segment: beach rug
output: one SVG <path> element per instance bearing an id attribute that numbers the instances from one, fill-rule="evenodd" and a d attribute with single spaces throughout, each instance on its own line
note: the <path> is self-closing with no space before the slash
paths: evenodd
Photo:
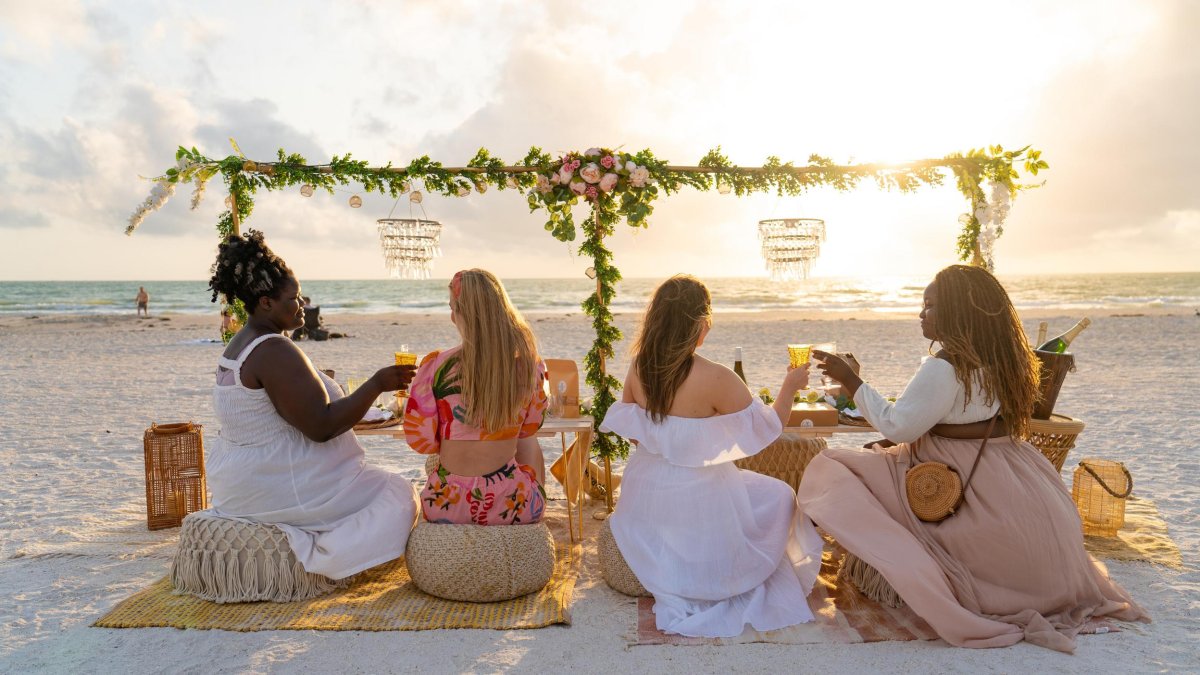
<path id="1" fill-rule="evenodd" d="M 726 645 L 751 643 L 804 644 L 827 643 L 846 644 L 888 641 L 934 640 L 939 638 L 930 626 L 907 607 L 892 608 L 869 599 L 852 586 L 837 579 L 837 573 L 846 551 L 827 536 L 819 578 L 807 600 L 816 620 L 808 623 L 768 632 L 747 629 L 742 635 L 730 638 L 698 638 L 664 633 L 657 629 L 653 612 L 654 598 L 638 598 L 636 636 L 631 645 Z M 1116 632 L 1120 629 L 1114 624 L 1104 621 L 1092 621 L 1081 630 L 1081 634 Z"/>
<path id="2" fill-rule="evenodd" d="M 1176 569 L 1183 568 L 1182 557 L 1177 545 L 1170 537 L 1167 526 L 1152 501 L 1132 497 L 1127 500 L 1125 510 L 1125 524 L 1115 537 L 1103 537 L 1085 536 L 1085 548 L 1097 558 L 1111 560 L 1149 562 Z"/>
<path id="3" fill-rule="evenodd" d="M 186 595 L 175 595 L 167 577 L 123 601 L 92 626 L 108 628 L 166 627 L 239 631 L 284 630 L 361 630 L 366 631 L 425 630 L 455 628 L 504 629 L 538 628 L 559 623 L 570 623 L 570 603 L 582 556 L 579 544 L 569 544 L 563 507 L 547 509 L 547 521 L 556 539 L 556 561 L 554 574 L 548 585 L 539 592 L 504 602 L 476 603 L 450 601 L 426 595 L 414 586 L 402 559 L 364 571 L 349 587 L 312 600 L 287 603 L 216 604 Z"/>

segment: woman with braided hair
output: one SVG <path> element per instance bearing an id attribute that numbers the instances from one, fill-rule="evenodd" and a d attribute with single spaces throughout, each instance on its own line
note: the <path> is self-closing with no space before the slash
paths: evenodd
<path id="1" fill-rule="evenodd" d="M 406 388 L 416 369 L 412 366 L 388 366 L 379 370 L 352 394 L 345 397 L 336 383 L 315 367 L 286 334 L 304 324 L 299 282 L 287 265 L 266 246 L 261 233 L 253 230 L 246 236 L 231 235 L 221 244 L 210 282 L 214 302 L 220 295 L 229 303 L 238 298 L 249 312 L 246 325 L 232 338 L 218 364 L 213 401 L 221 429 L 206 461 L 214 514 L 276 525 L 287 535 L 292 550 L 307 572 L 340 579 L 403 555 L 417 509 L 416 492 L 405 477 L 365 465 L 364 451 L 351 430 L 381 393 Z"/>
<path id="2" fill-rule="evenodd" d="M 1054 465 L 1024 439 L 1038 391 L 1038 363 L 1028 345 L 1015 310 L 1001 284 L 983 268 L 955 264 L 940 271 L 926 289 L 919 321 L 932 351 L 894 404 L 861 380 L 843 360 L 825 352 L 813 352 L 825 374 L 841 384 L 868 421 L 887 438 L 863 450 L 827 449 L 808 465 L 798 491 L 799 508 L 850 552 L 879 572 L 907 605 L 952 645 L 979 648 L 1007 646 L 1023 640 L 1064 652 L 1074 652 L 1074 637 L 1089 620 L 1104 617 L 1148 622 L 1148 616 L 1084 549 L 1080 517 Z M 906 492 L 906 471 L 919 462 L 940 462 L 956 470 L 966 487 L 964 501 L 943 521 L 926 523 L 915 515 Z M 933 341 L 942 347 L 933 354 Z"/>

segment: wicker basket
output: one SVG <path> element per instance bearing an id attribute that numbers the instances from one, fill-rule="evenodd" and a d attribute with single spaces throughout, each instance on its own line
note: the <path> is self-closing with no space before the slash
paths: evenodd
<path id="1" fill-rule="evenodd" d="M 804 471 L 811 460 L 828 446 L 824 438 L 810 438 L 795 433 L 785 432 L 775 441 L 758 453 L 734 462 L 740 469 L 753 471 L 782 480 L 790 485 L 794 490 L 798 489 Z"/>
<path id="2" fill-rule="evenodd" d="M 1056 470 L 1061 471 L 1068 453 L 1075 445 L 1076 438 L 1083 430 L 1085 426 L 1082 421 L 1054 413 L 1048 420 L 1034 418 L 1030 420 L 1028 442 L 1038 448 L 1056 468 Z"/>
<path id="3" fill-rule="evenodd" d="M 147 524 L 149 531 L 180 526 L 185 515 L 208 508 L 201 425 L 185 422 L 168 424 L 153 424 L 144 433 L 144 451 L 146 486 Z"/>
<path id="4" fill-rule="evenodd" d="M 1122 463 L 1107 460 L 1087 458 L 1081 461 L 1073 474 L 1072 497 L 1080 513 L 1084 535 L 1111 537 L 1124 525 L 1125 503 L 1133 488 L 1132 476 Z"/>

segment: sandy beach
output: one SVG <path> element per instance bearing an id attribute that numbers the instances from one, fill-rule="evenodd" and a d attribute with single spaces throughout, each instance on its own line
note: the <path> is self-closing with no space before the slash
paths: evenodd
<path id="1" fill-rule="evenodd" d="M 1155 501 L 1184 557 L 1182 571 L 1141 563 L 1107 563 L 1110 572 L 1154 617 L 1151 625 L 1124 625 L 1119 633 L 1080 637 L 1073 657 L 1024 644 L 997 650 L 956 649 L 941 641 L 844 645 L 630 646 L 636 603 L 606 587 L 590 546 L 576 590 L 572 625 L 522 631 L 323 632 L 289 631 L 244 633 L 166 629 L 98 629 L 89 625 L 120 601 L 167 573 L 178 530 L 146 531 L 141 433 L 152 422 L 195 420 L 211 435 L 218 431 L 210 400 L 213 370 L 222 346 L 214 341 L 219 318 L 188 315 L 7 317 L 0 319 L 0 374 L 5 382 L 0 433 L 0 672 L 231 672 L 235 671 L 458 672 L 582 670 L 685 672 L 875 671 L 1116 672 L 1197 671 L 1200 658 L 1193 641 L 1200 632 L 1200 542 L 1199 379 L 1200 317 L 1169 312 L 1091 313 L 1094 325 L 1073 344 L 1078 370 L 1068 376 L 1056 409 L 1088 424 L 1063 468 L 1068 485 L 1079 458 L 1092 456 L 1125 461 L 1134 475 L 1136 496 Z M 701 354 L 731 365 L 735 347 L 742 346 L 750 385 L 777 388 L 786 366 L 785 342 L 835 341 L 863 364 L 864 377 L 882 390 L 898 393 L 926 351 L 915 317 L 904 315 L 809 315 L 769 313 L 719 315 Z M 455 332 L 446 315 L 335 315 L 325 316 L 328 328 L 352 334 L 352 338 L 301 344 L 318 368 L 335 368 L 338 380 L 370 375 L 404 342 L 417 353 L 453 344 Z M 544 356 L 581 360 L 593 339 L 587 317 L 574 313 L 530 315 Z M 364 440 L 370 461 L 421 481 L 423 460 L 397 440 L 374 436 Z M 625 373 L 625 354 L 638 316 L 622 313 L 616 323 L 626 334 L 612 372 Z M 1035 332 L 1039 317 L 1065 328 L 1079 318 L 1054 312 L 1022 315 L 1027 331 Z M 559 454 L 557 440 L 545 440 L 548 462 Z M 833 438 L 830 445 L 853 444 L 858 437 Z"/>

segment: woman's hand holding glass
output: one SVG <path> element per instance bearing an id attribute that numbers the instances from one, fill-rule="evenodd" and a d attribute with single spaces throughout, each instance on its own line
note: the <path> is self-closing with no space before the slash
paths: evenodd
<path id="1" fill-rule="evenodd" d="M 862 381 L 846 361 L 832 353 L 822 350 L 813 349 L 813 360 L 818 361 L 818 367 L 823 377 L 841 384 L 846 391 L 847 395 L 852 396 L 856 392 Z"/>

